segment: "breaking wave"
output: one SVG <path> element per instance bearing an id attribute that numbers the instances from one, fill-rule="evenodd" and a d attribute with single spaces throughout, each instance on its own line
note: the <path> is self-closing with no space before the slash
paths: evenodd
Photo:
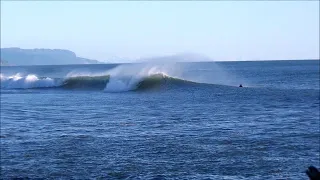
<path id="1" fill-rule="evenodd" d="M 164 88 L 182 86 L 194 85 L 198 83 L 185 80 L 168 76 L 162 73 L 158 73 L 147 76 L 139 78 L 135 77 L 123 77 L 119 78 L 113 77 L 109 75 L 99 76 L 79 76 L 63 78 L 37 77 L 36 75 L 32 75 L 22 76 L 19 74 L 12 76 L 6 77 L 1 74 L 1 89 L 26 89 L 49 88 L 69 89 L 90 90 L 103 90 L 107 92 L 120 92 L 127 91 L 148 90 L 158 88 Z"/>
<path id="2" fill-rule="evenodd" d="M 7 77 L 1 74 L 1 88 L 4 89 L 20 89 L 39 88 L 54 87 L 59 86 L 55 80 L 51 78 L 48 77 L 40 78 L 37 76 L 33 74 L 30 74 L 26 76 L 22 76 L 22 75 L 18 73 L 18 74 L 11 76 Z"/>
<path id="3" fill-rule="evenodd" d="M 158 63 L 152 63 L 150 64 L 124 64 L 104 70 L 95 69 L 94 71 L 85 68 L 81 69 L 73 69 L 70 71 L 63 74 L 46 75 L 52 77 L 42 77 L 35 74 L 24 74 L 20 73 L 8 76 L 1 74 L 1 89 L 23 89 L 46 88 L 90 90 L 99 90 L 109 92 L 118 92 L 142 90 L 147 90 L 156 88 L 160 88 L 164 89 L 182 87 L 189 87 L 194 85 L 207 84 L 225 85 L 229 86 L 233 83 L 228 83 L 228 77 L 219 67 L 212 70 L 213 74 L 202 73 L 195 74 L 195 72 L 190 71 L 190 66 L 194 66 L 193 64 L 185 65 L 169 63 L 164 64 Z M 57 78 L 52 76 L 57 75 Z"/>

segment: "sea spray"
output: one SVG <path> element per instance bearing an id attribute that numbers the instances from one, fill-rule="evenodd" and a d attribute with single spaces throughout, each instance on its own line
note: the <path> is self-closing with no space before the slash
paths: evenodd
<path id="1" fill-rule="evenodd" d="M 161 74 L 169 76 L 173 76 L 174 73 L 176 76 L 178 71 L 173 69 L 173 66 L 170 66 L 158 63 L 146 63 L 142 64 L 127 64 L 116 67 L 107 72 L 110 75 L 110 79 L 108 84 L 106 85 L 105 90 L 107 92 L 120 92 L 133 90 L 137 88 L 139 82 L 148 77 L 157 74 Z"/>

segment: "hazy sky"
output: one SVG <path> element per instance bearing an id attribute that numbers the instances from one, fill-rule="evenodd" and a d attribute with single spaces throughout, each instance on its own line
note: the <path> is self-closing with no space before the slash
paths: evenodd
<path id="1" fill-rule="evenodd" d="M 177 1 L 173 2 L 163 1 L 154 2 L 148 1 L 138 1 L 134 2 L 126 1 L 119 2 L 113 1 L 59 1 L 35 1 L 19 2 L 1 1 L 1 47 L 42 48 L 55 48 L 72 50 L 79 56 L 101 60 L 107 60 L 112 57 L 138 58 L 187 52 L 191 52 L 206 55 L 216 60 L 253 60 L 276 59 L 298 59 L 319 58 L 319 1 L 239 1 L 202 1 L 198 2 L 192 1 Z"/>

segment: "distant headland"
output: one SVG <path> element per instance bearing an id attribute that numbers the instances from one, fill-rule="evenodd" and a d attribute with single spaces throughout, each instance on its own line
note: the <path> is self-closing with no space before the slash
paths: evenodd
<path id="1" fill-rule="evenodd" d="M 96 60 L 88 59 L 80 57 L 77 57 L 75 53 L 71 51 L 67 50 L 59 49 L 31 49 L 11 48 L 1 48 L 1 56 L 0 63 L 1 61 L 1 66 L 8 66 L 31 65 L 54 65 L 77 64 L 96 64 L 103 63 Z"/>
<path id="2" fill-rule="evenodd" d="M 108 62 L 105 62 L 79 57 L 73 52 L 69 50 L 61 49 L 24 49 L 13 47 L 15 48 L 1 48 L 0 66 L 8 66 L 43 65 L 56 65 L 79 64 L 104 64 Z M 215 60 L 210 58 L 210 57 L 195 53 L 179 53 L 177 54 L 162 56 L 147 57 L 129 60 L 124 58 L 121 58 L 114 60 L 109 59 L 108 63 L 130 63 L 153 62 L 169 63 L 172 62 L 246 62 L 269 61 L 287 61 L 285 60 L 245 60 L 225 61 Z M 299 59 L 302 60 L 320 60 L 318 59 Z"/>

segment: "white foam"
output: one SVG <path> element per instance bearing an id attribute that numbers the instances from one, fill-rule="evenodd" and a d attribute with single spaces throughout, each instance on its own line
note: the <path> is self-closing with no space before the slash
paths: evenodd
<path id="1" fill-rule="evenodd" d="M 46 77 L 44 78 L 40 78 L 33 74 L 30 74 L 26 76 L 23 76 L 19 73 L 12 76 L 8 76 L 8 77 L 1 74 L 1 88 L 8 89 L 20 89 L 35 88 L 48 87 L 52 87 L 59 86 L 59 83 L 55 82 L 54 79 Z"/>

